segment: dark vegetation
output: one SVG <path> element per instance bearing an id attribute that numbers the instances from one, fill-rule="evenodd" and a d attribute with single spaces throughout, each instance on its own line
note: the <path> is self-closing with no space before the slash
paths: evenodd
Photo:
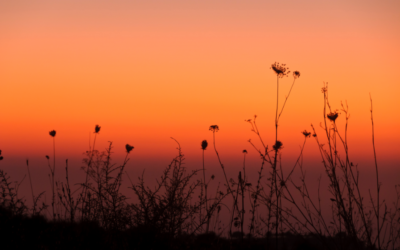
<path id="1" fill-rule="evenodd" d="M 249 183 L 246 173 L 246 158 L 247 150 L 243 150 L 243 170 L 234 178 L 228 177 L 216 146 L 216 135 L 219 130 L 218 124 L 208 127 L 213 134 L 212 146 L 217 156 L 223 175 L 222 185 L 210 193 L 209 184 L 215 179 L 214 175 L 208 178 L 204 158 L 204 151 L 209 146 L 206 140 L 201 142 L 203 169 L 188 171 L 184 166 L 184 157 L 179 142 L 172 138 L 177 143 L 178 154 L 164 170 L 155 187 L 146 186 L 144 174 L 133 181 L 124 170 L 134 146 L 126 145 L 126 157 L 121 165 L 112 163 L 112 142 L 104 152 L 95 149 L 96 140 L 101 128 L 96 124 L 93 144 L 85 154 L 83 171 L 85 175 L 85 181 L 76 185 L 70 185 L 68 174 L 68 159 L 62 168 L 55 165 L 56 135 L 55 129 L 49 133 L 53 140 L 53 157 L 47 156 L 51 189 L 51 204 L 42 203 L 43 193 L 34 195 L 28 161 L 26 165 L 31 186 L 33 206 L 28 208 L 24 199 L 18 197 L 19 183 L 13 182 L 0 167 L 0 235 L 4 249 L 65 249 L 298 249 L 400 249 L 400 190 L 396 185 L 397 200 L 390 204 L 380 198 L 381 184 L 374 140 L 374 125 L 371 99 L 372 144 L 376 173 L 375 191 L 369 190 L 369 196 L 364 196 L 359 183 L 359 171 L 356 164 L 351 161 L 347 144 L 348 105 L 341 104 L 341 111 L 332 109 L 329 102 L 327 84 L 321 89 L 324 97 L 322 130 L 319 134 L 312 124 L 310 131 L 303 130 L 304 142 L 297 160 L 294 166 L 284 167 L 281 163 L 283 144 L 279 139 L 279 121 L 296 81 L 301 75 L 297 70 L 293 74 L 293 82 L 286 98 L 280 108 L 279 101 L 279 81 L 290 73 L 285 64 L 273 63 L 271 69 L 277 76 L 277 98 L 275 120 L 275 137 L 273 145 L 265 145 L 256 124 L 256 118 L 247 120 L 261 147 L 249 140 L 250 146 L 260 155 L 260 166 L 257 183 Z M 318 145 L 324 171 L 330 182 L 322 188 L 329 190 L 331 204 L 330 217 L 323 210 L 320 193 L 315 197 L 310 194 L 302 161 L 303 149 L 310 138 Z M 129 182 L 133 200 L 127 198 L 121 191 L 122 180 Z M 221 224 L 221 212 L 229 213 L 229 222 Z M 336 119 L 346 119 L 343 131 L 338 129 Z M 56 180 L 56 176 L 63 168 L 66 178 L 62 181 Z M 301 179 L 293 179 L 292 174 L 296 170 L 301 172 Z M 44 216 L 46 212 L 52 216 Z"/>

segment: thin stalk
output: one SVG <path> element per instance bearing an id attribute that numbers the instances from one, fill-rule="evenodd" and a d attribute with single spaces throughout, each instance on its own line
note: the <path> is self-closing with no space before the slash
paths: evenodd
<path id="1" fill-rule="evenodd" d="M 374 159 L 376 172 L 376 176 L 377 192 L 377 204 L 376 213 L 377 223 L 378 233 L 377 231 L 378 244 L 379 250 L 381 250 L 380 229 L 380 221 L 379 217 L 380 213 L 380 190 L 379 177 L 378 168 L 376 151 L 375 147 L 374 132 L 374 130 L 373 111 L 372 98 L 370 94 L 371 111 L 370 109 L 371 114 L 372 132 L 372 142 L 374 155 Z"/>
<path id="2" fill-rule="evenodd" d="M 278 198 L 277 182 L 276 178 L 277 172 L 276 168 L 277 162 L 278 146 L 277 142 L 278 132 L 278 114 L 279 94 L 279 75 L 277 75 L 277 100 L 276 109 L 275 128 L 275 144 L 276 148 L 275 149 L 275 153 L 273 169 L 273 174 L 272 181 L 274 182 L 275 186 L 275 194 L 277 202 L 277 206 L 276 213 L 275 217 L 276 217 L 275 233 L 276 245 L 277 250 L 278 248 L 278 243 L 279 245 L 278 238 L 278 228 L 279 222 L 278 224 L 279 219 L 278 208 L 279 204 L 278 202 L 279 196 Z M 272 186 L 271 184 L 271 190 L 273 187 Z"/>
<path id="3" fill-rule="evenodd" d="M 87 190 L 88 178 L 91 164 L 93 159 L 94 153 L 95 143 L 96 141 L 97 133 L 95 133 L 94 143 L 93 144 L 93 148 L 91 150 L 91 154 L 88 165 L 86 173 L 85 183 L 84 188 L 84 194 L 82 202 L 82 216 L 84 217 L 86 212 L 84 212 L 84 208 L 87 194 Z"/>
<path id="4" fill-rule="evenodd" d="M 56 167 L 55 160 L 55 139 L 53 136 L 53 163 L 52 180 L 52 189 L 53 193 L 52 202 L 53 220 L 57 219 L 56 218 L 55 209 L 55 165 Z"/>
<path id="5" fill-rule="evenodd" d="M 26 161 L 28 173 L 30 183 L 32 195 L 33 203 L 33 211 L 34 215 L 36 211 L 36 203 L 35 201 L 33 187 L 31 177 L 29 166 L 29 163 L 28 158 Z"/>
<path id="6" fill-rule="evenodd" d="M 294 78 L 294 79 L 289 92 L 287 97 L 286 98 L 282 108 L 279 114 L 278 119 L 279 119 L 282 114 L 283 111 L 286 103 L 289 97 L 295 82 L 296 78 Z"/>
<path id="7" fill-rule="evenodd" d="M 208 213 L 207 192 L 207 186 L 205 174 L 205 165 L 204 148 L 203 151 L 203 178 L 204 182 L 205 198 L 205 206 L 207 219 L 206 224 L 207 222 L 206 227 L 206 233 L 208 233 L 209 229 L 209 218 Z"/>

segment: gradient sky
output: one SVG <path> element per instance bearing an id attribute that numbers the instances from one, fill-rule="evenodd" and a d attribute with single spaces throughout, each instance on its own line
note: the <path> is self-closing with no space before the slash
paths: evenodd
<path id="1" fill-rule="evenodd" d="M 274 125 L 276 94 L 276 76 L 269 67 L 276 61 L 287 64 L 291 70 L 299 70 L 302 76 L 297 80 L 280 121 L 279 138 L 285 146 L 283 154 L 289 158 L 297 155 L 304 137 L 301 132 L 312 124 L 321 132 L 319 125 L 323 117 L 323 82 L 328 82 L 331 106 L 339 110 L 341 101 L 348 103 L 350 112 L 349 129 L 350 154 L 360 161 L 372 161 L 370 106 L 369 93 L 373 97 L 377 154 L 384 166 L 399 173 L 400 131 L 400 119 L 397 113 L 400 106 L 399 60 L 400 56 L 400 1 L 388 1 L 264 1 L 258 0 L 236 1 L 181 0 L 111 1 L 88 0 L 30 1 L 0 1 L 0 75 L 1 97 L 0 147 L 5 158 L 2 164 L 7 165 L 9 158 L 21 158 L 22 165 L 26 158 L 38 157 L 37 165 L 46 165 L 44 155 L 52 155 L 52 140 L 48 133 L 55 128 L 57 153 L 60 158 L 81 158 L 93 137 L 94 125 L 99 124 L 102 128 L 96 142 L 99 149 L 105 148 L 107 141 L 114 141 L 116 156 L 124 156 L 124 145 L 128 143 L 135 146 L 133 158 L 141 162 L 160 160 L 165 165 L 175 155 L 176 145 L 171 136 L 179 141 L 188 160 L 201 157 L 200 144 L 202 140 L 212 141 L 212 133 L 207 129 L 214 124 L 219 125 L 217 144 L 221 154 L 231 160 L 242 158 L 241 150 L 247 148 L 250 156 L 257 160 L 257 154 L 251 150 L 248 139 L 256 140 L 245 120 L 257 114 L 259 127 L 265 142 L 271 145 L 274 141 Z M 280 80 L 280 105 L 286 96 L 292 82 L 291 77 Z M 317 146 L 311 139 L 305 157 L 318 156 Z M 339 116 L 338 122 L 343 130 L 344 116 Z"/>

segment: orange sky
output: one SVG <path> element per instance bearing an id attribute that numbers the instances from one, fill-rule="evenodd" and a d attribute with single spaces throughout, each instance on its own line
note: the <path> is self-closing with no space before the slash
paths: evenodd
<path id="1" fill-rule="evenodd" d="M 280 140 L 284 143 L 286 155 L 295 156 L 303 139 L 302 130 L 309 129 L 311 123 L 321 131 L 319 124 L 322 120 L 323 96 L 320 91 L 324 81 L 329 83 L 331 103 L 334 109 L 340 109 L 340 101 L 347 101 L 350 109 L 349 141 L 351 154 L 361 157 L 372 157 L 369 92 L 373 99 L 378 159 L 391 160 L 393 168 L 399 165 L 400 139 L 400 119 L 396 112 L 400 106 L 400 81 L 398 75 L 400 52 L 400 1 L 281 1 L 274 3 L 253 0 L 243 1 L 96 1 L 14 1 L 0 1 L 0 75 L 1 97 L 0 148 L 5 156 L 24 157 L 43 156 L 52 152 L 52 140 L 48 134 L 51 129 L 57 130 L 56 143 L 60 157 L 79 158 L 88 147 L 89 136 L 97 123 L 102 127 L 97 144 L 99 148 L 104 148 L 108 141 L 113 141 L 117 155 L 124 155 L 124 144 L 129 143 L 135 146 L 135 157 L 170 158 L 175 154 L 175 144 L 169 137 L 177 138 L 188 158 L 200 154 L 200 142 L 206 138 L 210 143 L 213 135 L 207 128 L 216 123 L 221 129 L 217 134 L 218 146 L 224 155 L 242 157 L 240 152 L 245 148 L 256 157 L 246 140 L 254 137 L 244 120 L 258 115 L 259 127 L 267 144 L 273 143 L 276 94 L 276 77 L 269 66 L 276 61 L 287 64 L 291 70 L 301 71 L 280 121 Z M 281 80 L 280 105 L 292 81 L 291 77 Z M 315 142 L 310 140 L 310 156 L 318 154 Z"/>

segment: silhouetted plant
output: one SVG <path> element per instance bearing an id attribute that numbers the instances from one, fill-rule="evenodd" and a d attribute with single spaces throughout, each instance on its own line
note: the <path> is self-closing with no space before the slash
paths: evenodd
<path id="1" fill-rule="evenodd" d="M 204 198 L 205 202 L 206 220 L 206 233 L 208 233 L 209 229 L 210 219 L 208 211 L 208 202 L 207 189 L 208 183 L 206 182 L 205 165 L 204 152 L 206 149 L 208 145 L 208 144 L 207 140 L 203 140 L 201 144 L 202 151 L 203 151 L 202 155 L 203 167 L 203 177 L 202 188 L 201 192 L 203 192 L 203 185 L 204 187 Z M 202 212 L 201 211 L 201 206 L 200 208 L 200 213 L 199 217 L 201 222 L 201 216 Z"/>
<path id="2" fill-rule="evenodd" d="M 192 203 L 192 197 L 197 187 L 199 187 L 201 182 L 198 180 L 192 182 L 193 177 L 197 174 L 198 171 L 193 171 L 186 175 L 186 168 L 183 167 L 184 157 L 181 150 L 180 144 L 174 139 L 178 145 L 178 156 L 176 156 L 165 170 L 158 183 L 157 187 L 153 190 L 145 186 L 144 181 L 144 177 L 139 178 L 139 184 L 135 184 L 131 181 L 131 188 L 139 200 L 139 204 L 132 204 L 134 220 L 133 219 L 134 226 L 143 226 L 153 228 L 162 232 L 166 233 L 172 237 L 179 235 L 185 232 L 192 233 L 197 232 L 202 224 L 197 226 L 193 232 L 189 231 L 191 227 L 189 221 L 192 216 L 199 213 L 200 207 L 204 204 L 198 203 Z"/>
<path id="3" fill-rule="evenodd" d="M 89 179 L 89 172 L 86 172 L 86 175 L 85 182 L 82 186 L 82 195 L 81 193 L 82 199 L 82 205 L 81 209 L 82 213 L 82 218 L 83 220 L 87 219 L 86 217 L 87 213 L 87 209 L 90 207 L 83 207 L 86 205 L 91 204 L 86 202 L 87 196 L 88 196 L 87 189 Z M 91 153 L 89 159 L 86 163 L 87 163 L 87 169 L 90 169 L 91 167 L 92 162 L 95 151 L 95 146 L 97 135 L 99 132 L 101 127 L 98 125 L 95 126 L 95 132 L 94 130 L 95 135 L 93 143 L 93 147 L 90 147 L 89 150 Z"/>
<path id="4" fill-rule="evenodd" d="M 88 181 L 80 185 L 87 190 L 87 199 L 82 199 L 82 206 L 84 210 L 81 212 L 85 214 L 84 220 L 96 221 L 103 227 L 107 229 L 123 229 L 131 225 L 131 219 L 130 208 L 126 203 L 126 196 L 120 193 L 120 189 L 122 182 L 122 176 L 126 165 L 129 160 L 128 155 L 132 149 L 128 150 L 126 156 L 122 165 L 116 165 L 111 163 L 112 145 L 111 141 L 107 150 L 101 153 L 99 151 L 89 152 L 86 153 L 87 157 L 83 160 L 87 167 L 83 168 L 88 177 Z"/>
<path id="5" fill-rule="evenodd" d="M 22 182 L 14 182 L 14 186 L 10 179 L 10 178 L 1 168 L 0 170 L 0 189 L 1 193 L 0 198 L 0 207 L 4 208 L 9 210 L 12 215 L 20 215 L 24 214 L 28 211 L 28 207 L 25 204 L 25 200 L 21 198 L 18 197 L 18 191 L 19 187 Z"/>
<path id="6" fill-rule="evenodd" d="M 55 188 L 55 172 L 56 166 L 55 161 L 56 163 L 55 156 L 55 138 L 56 132 L 57 131 L 53 130 L 49 132 L 49 134 L 52 138 L 53 136 L 53 166 L 51 169 L 50 164 L 49 164 L 51 176 L 52 192 L 52 206 L 53 220 L 57 219 L 56 218 L 56 213 L 55 209 L 56 203 Z"/>
<path id="7" fill-rule="evenodd" d="M 65 213 L 69 215 L 69 220 L 70 222 L 74 222 L 77 211 L 79 205 L 82 201 L 82 193 L 76 198 L 74 198 L 73 193 L 74 193 L 79 190 L 77 190 L 73 192 L 72 193 L 69 180 L 68 167 L 68 158 L 66 161 L 66 169 L 65 167 L 66 173 L 66 183 L 61 182 L 61 193 L 59 190 L 58 195 L 59 195 L 59 199 L 65 210 Z M 68 217 L 65 218 L 68 220 Z"/>

